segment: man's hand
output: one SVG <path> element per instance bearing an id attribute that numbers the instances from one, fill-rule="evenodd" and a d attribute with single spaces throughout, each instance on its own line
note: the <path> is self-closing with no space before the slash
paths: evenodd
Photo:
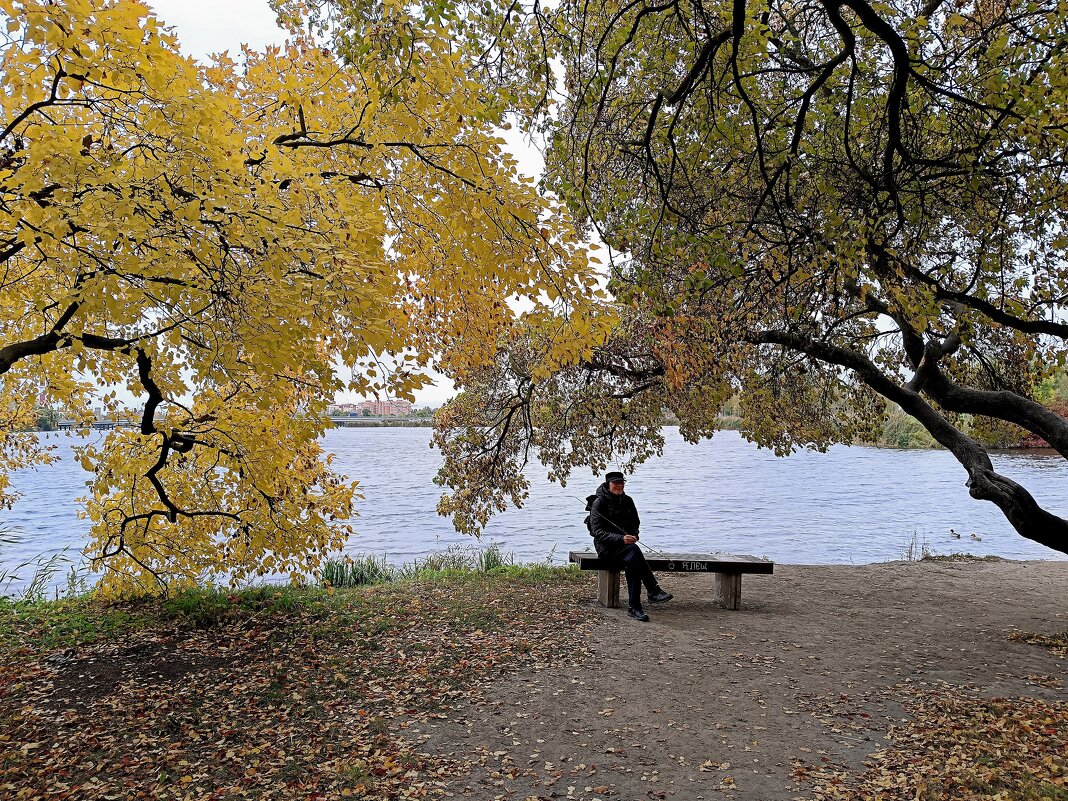
<path id="1" fill-rule="evenodd" d="M 626 545 L 630 545 L 635 543 L 638 541 L 638 537 L 634 535 L 628 535 L 624 535 L 623 540 Z"/>

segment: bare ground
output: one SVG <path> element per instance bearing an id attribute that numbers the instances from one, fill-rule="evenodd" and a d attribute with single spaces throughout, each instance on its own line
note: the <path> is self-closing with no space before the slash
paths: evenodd
<path id="1" fill-rule="evenodd" d="M 454 797 L 478 799 L 705 799 L 725 796 L 741 801 L 778 801 L 810 797 L 803 772 L 827 765 L 860 771 L 868 755 L 885 744 L 888 727 L 904 719 L 903 699 L 927 688 L 990 696 L 1065 701 L 1066 658 L 1056 652 L 1010 638 L 1013 632 L 1053 633 L 1068 630 L 1068 562 L 965 562 L 883 563 L 863 566 L 777 566 L 774 576 L 745 576 L 740 612 L 714 607 L 710 575 L 665 576 L 661 583 L 677 596 L 671 603 L 649 609 L 653 622 L 642 624 L 595 604 L 593 579 L 578 601 L 594 620 L 587 656 L 571 664 L 504 675 L 466 704 L 408 734 L 421 741 L 420 749 L 480 763 L 471 774 L 456 777 L 449 790 Z"/>

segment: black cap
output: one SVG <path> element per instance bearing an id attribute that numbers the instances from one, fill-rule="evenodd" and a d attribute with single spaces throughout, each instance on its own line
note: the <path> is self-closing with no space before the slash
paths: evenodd
<path id="1" fill-rule="evenodd" d="M 608 483 L 617 481 L 620 482 L 625 482 L 625 478 L 623 472 L 613 471 L 605 474 L 605 482 Z"/>

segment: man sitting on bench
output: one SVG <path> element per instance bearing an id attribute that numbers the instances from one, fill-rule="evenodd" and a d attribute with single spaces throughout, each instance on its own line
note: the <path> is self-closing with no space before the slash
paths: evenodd
<path id="1" fill-rule="evenodd" d="M 633 499 L 624 492 L 625 480 L 622 472 L 607 472 L 604 483 L 598 487 L 590 507 L 589 526 L 599 558 L 613 561 L 625 572 L 629 599 L 628 615 L 640 621 L 649 621 L 641 603 L 641 585 L 646 586 L 651 604 L 669 601 L 673 596 L 660 588 L 638 544 L 640 520 Z"/>

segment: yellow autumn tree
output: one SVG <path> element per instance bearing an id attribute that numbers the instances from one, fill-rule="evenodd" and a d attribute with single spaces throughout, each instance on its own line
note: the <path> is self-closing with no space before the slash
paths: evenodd
<path id="1" fill-rule="evenodd" d="M 135 426 L 77 451 L 93 477 L 86 506 L 93 525 L 89 549 L 109 594 L 130 594 L 186 585 L 209 573 L 239 580 L 269 572 L 303 575 L 345 540 L 356 486 L 332 471 L 317 441 L 328 423 L 324 410 L 337 391 L 408 393 L 427 380 L 420 369 L 433 364 L 459 382 L 494 357 L 500 338 L 521 321 L 510 300 L 525 297 L 530 316 L 563 327 L 550 358 L 574 362 L 605 328 L 586 307 L 593 295 L 593 275 L 562 214 L 519 177 L 496 132 L 501 118 L 442 21 L 414 25 L 403 9 L 386 9 L 342 59 L 332 50 L 297 34 L 286 46 L 202 66 L 182 55 L 173 33 L 135 0 L 0 0 L 5 26 L 0 121 L 0 499 L 11 502 L 5 475 L 14 469 L 49 457 L 23 429 L 40 396 L 88 422 L 101 388 L 122 387 L 142 398 Z M 113 414 L 121 404 L 111 392 L 102 401 Z"/>

